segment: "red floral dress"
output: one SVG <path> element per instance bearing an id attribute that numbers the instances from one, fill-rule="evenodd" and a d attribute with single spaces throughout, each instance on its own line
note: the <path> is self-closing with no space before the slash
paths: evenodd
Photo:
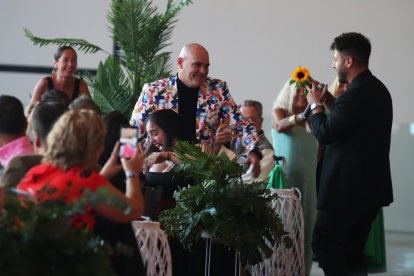
<path id="1" fill-rule="evenodd" d="M 108 186 L 108 181 L 96 172 L 87 171 L 81 167 L 73 167 L 65 171 L 60 168 L 56 167 L 49 163 L 45 163 L 34 167 L 30 170 L 27 173 L 17 187 L 19 189 L 27 192 L 34 196 L 38 203 L 53 199 L 61 199 L 67 204 L 75 202 L 83 195 L 83 191 L 87 189 L 93 192 L 99 187 Z M 86 227 L 91 230 L 94 226 L 95 220 L 92 209 L 88 208 L 87 214 L 80 214 L 73 217 L 72 225 L 79 227 Z"/>

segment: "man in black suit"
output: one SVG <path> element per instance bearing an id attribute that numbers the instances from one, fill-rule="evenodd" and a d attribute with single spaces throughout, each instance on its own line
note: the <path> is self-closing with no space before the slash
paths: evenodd
<path id="1" fill-rule="evenodd" d="M 390 94 L 384 84 L 373 75 L 368 68 L 371 45 L 369 39 L 359 33 L 344 33 L 334 39 L 330 49 L 334 51 L 333 67 L 337 72 L 340 82 L 349 84 L 348 89 L 334 101 L 330 116 L 325 115 L 323 104 L 326 86 L 321 94 L 316 89 L 317 81 L 313 81 L 308 97 L 308 101 L 312 108 L 312 115 L 308 120 L 314 135 L 320 144 L 324 145 L 324 150 L 317 168 L 317 204 L 318 212 L 313 235 L 312 247 L 321 267 L 326 275 L 367 275 L 363 251 L 372 223 L 382 206 L 388 206 L 393 200 L 393 196 L 389 157 L 392 122 L 393 118 L 392 101 Z"/>

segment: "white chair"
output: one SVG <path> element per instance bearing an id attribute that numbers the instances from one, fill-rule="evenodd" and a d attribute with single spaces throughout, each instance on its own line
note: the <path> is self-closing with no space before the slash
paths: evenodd
<path id="1" fill-rule="evenodd" d="M 288 249 L 282 244 L 278 247 L 274 246 L 273 253 L 271 257 L 256 265 L 251 268 L 251 275 L 260 276 L 276 275 L 285 276 L 289 276 L 294 275 L 301 276 L 305 274 L 304 265 L 304 225 L 303 214 L 300 199 L 300 192 L 296 189 L 270 189 L 279 195 L 279 199 L 272 202 L 272 206 L 279 215 L 283 222 L 285 231 L 289 233 L 293 241 L 293 248 Z"/>
<path id="2" fill-rule="evenodd" d="M 159 222 L 151 221 L 133 221 L 132 224 L 138 244 L 142 259 L 148 276 L 172 276 L 172 267 L 171 254 L 167 237 L 164 231 L 160 227 Z"/>

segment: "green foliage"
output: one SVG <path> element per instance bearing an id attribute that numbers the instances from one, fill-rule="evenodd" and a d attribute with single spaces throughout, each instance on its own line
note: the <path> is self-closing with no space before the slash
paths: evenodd
<path id="1" fill-rule="evenodd" d="M 102 190 L 92 193 L 86 191 L 83 197 L 75 203 L 68 205 L 58 200 L 51 200 L 38 204 L 27 201 L 23 204 L 13 195 L 6 196 L 5 208 L 0 217 L 0 247 L 2 251 L 0 255 L 0 275 L 31 275 L 35 276 L 46 275 L 94 275 L 98 276 L 115 275 L 110 262 L 110 256 L 115 253 L 120 254 L 127 254 L 130 249 L 126 246 L 121 246 L 115 251 L 101 239 L 86 229 L 71 226 L 72 214 L 82 214 L 86 212 L 85 206 L 96 206 L 100 204 L 110 204 L 125 209 L 125 204 L 109 194 L 107 190 Z"/>
<path id="2" fill-rule="evenodd" d="M 171 44 L 169 43 L 176 17 L 181 9 L 190 4 L 192 0 L 181 0 L 175 5 L 172 0 L 167 0 L 167 7 L 164 13 L 160 13 L 150 0 L 113 0 L 109 14 L 108 19 L 112 26 L 109 27 L 117 49 L 115 56 L 109 55 L 107 59 L 99 64 L 97 75 L 85 74 L 85 78 L 88 83 L 92 96 L 101 109 L 105 113 L 115 110 L 121 111 L 125 116 L 129 117 L 142 88 L 145 83 L 171 75 L 170 52 L 162 50 Z M 45 39 L 34 36 L 29 30 L 24 29 L 26 36 L 36 45 L 43 46 L 52 44 L 60 46 L 65 45 L 73 46 L 76 50 L 86 53 L 94 53 L 103 49 L 90 43 L 85 40 L 60 38 L 52 39 Z"/>
<path id="3" fill-rule="evenodd" d="M 174 194 L 176 201 L 176 207 L 162 212 L 160 216 L 160 221 L 167 234 L 178 239 L 186 249 L 190 249 L 203 238 L 209 238 L 214 242 L 230 247 L 240 252 L 240 258 L 243 265 L 247 264 L 255 265 L 272 254 L 272 248 L 266 243 L 267 239 L 272 245 L 284 242 L 289 248 L 291 240 L 284 230 L 280 218 L 271 206 L 272 200 L 277 199 L 277 194 L 272 195 L 264 183 L 246 184 L 240 180 L 241 166 L 231 161 L 224 155 L 213 157 L 202 152 L 200 148 L 183 142 L 178 142 L 175 152 L 183 162 L 177 169 L 177 173 L 183 173 L 194 178 L 197 185 L 181 189 Z"/>
<path id="4" fill-rule="evenodd" d="M 106 59 L 104 63 L 100 62 L 98 66 L 96 75 L 94 76 L 86 74 L 85 79 L 90 87 L 93 87 L 92 94 L 94 101 L 101 109 L 104 114 L 114 110 L 118 110 L 124 114 L 130 114 L 132 109 L 131 104 L 135 102 L 137 95 L 131 93 L 129 80 L 123 71 L 119 61 L 112 56 L 111 56 Z M 117 91 L 120 93 L 114 93 L 114 91 Z"/>
<path id="5" fill-rule="evenodd" d="M 29 29 L 25 28 L 24 27 L 24 32 L 26 37 L 27 37 L 32 41 L 34 45 L 39 45 L 40 47 L 50 45 L 48 44 L 53 44 L 59 46 L 69 46 L 77 49 L 85 53 L 95 53 L 99 51 L 104 51 L 100 47 L 95 45 L 91 44 L 85 40 L 81 39 L 71 39 L 63 38 L 47 39 L 38 37 L 33 34 Z"/>

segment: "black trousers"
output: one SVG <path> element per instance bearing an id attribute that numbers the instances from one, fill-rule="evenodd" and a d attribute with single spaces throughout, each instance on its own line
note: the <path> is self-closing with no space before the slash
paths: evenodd
<path id="1" fill-rule="evenodd" d="M 367 275 L 365 256 L 363 250 L 373 222 L 381 207 L 374 207 L 364 208 L 362 207 L 357 209 L 335 210 L 318 210 L 313 234 L 312 245 L 313 252 L 326 276 L 358 276 Z"/>

